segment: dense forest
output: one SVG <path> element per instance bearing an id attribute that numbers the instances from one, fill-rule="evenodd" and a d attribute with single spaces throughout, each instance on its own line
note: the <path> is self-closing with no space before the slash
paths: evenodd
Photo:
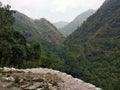
<path id="1" fill-rule="evenodd" d="M 47 21 L 42 19 L 42 21 L 40 20 L 30 21 L 30 18 L 29 21 L 33 24 L 31 25 L 35 25 L 34 28 L 29 25 L 31 23 L 26 23 L 19 20 L 13 15 L 17 12 L 16 11 L 10 10 L 10 5 L 4 6 L 1 3 L 0 10 L 0 66 L 2 67 L 6 66 L 10 67 L 23 68 L 29 68 L 38 67 L 51 68 L 65 72 L 72 75 L 73 76 L 81 79 L 85 81 L 93 84 L 103 89 L 104 90 L 120 90 L 120 0 L 106 0 L 102 6 L 96 11 L 96 13 L 91 16 L 75 31 L 64 40 L 64 37 L 59 33 L 54 26 Z M 41 32 L 40 30 L 42 36 L 38 37 L 36 37 L 39 29 L 42 30 Z M 60 41 L 60 45 L 56 44 L 52 45 L 50 44 L 56 43 L 51 41 Z M 52 37 L 53 33 L 49 32 L 53 32 L 48 28 L 52 28 L 53 31 L 54 29 L 54 37 Z M 56 39 L 55 37 L 58 36 L 58 32 L 61 37 Z M 42 33 L 44 29 L 49 31 L 45 31 Z M 49 34 L 50 35 L 46 35 L 48 32 L 50 33 Z M 32 36 L 29 38 L 27 37 Z M 27 20 L 29 19 L 25 16 L 27 18 Z M 45 37 L 46 39 L 43 38 Z M 39 39 L 42 38 L 44 39 Z M 33 40 L 28 40 L 31 39 Z"/>
<path id="2" fill-rule="evenodd" d="M 119 88 L 120 82 L 120 1 L 118 0 L 106 0 L 104 4 L 101 7 L 94 15 L 90 16 L 84 24 L 73 33 L 69 36 L 67 38 L 65 42 L 64 42 L 68 49 L 68 53 L 70 52 L 70 54 L 68 54 L 72 58 L 71 61 L 72 63 L 69 63 L 70 67 L 73 67 L 71 71 L 74 71 L 72 72 L 71 73 L 69 69 L 67 72 L 72 74 L 74 76 L 79 77 L 86 81 L 94 84 L 98 86 L 103 88 L 105 90 L 120 90 L 120 86 Z"/>
<path id="3" fill-rule="evenodd" d="M 14 29 L 13 25 L 15 21 L 15 18 L 13 16 L 14 12 L 15 14 L 16 12 L 12 10 L 10 10 L 10 5 L 4 6 L 3 7 L 1 3 L 0 10 L 0 41 L 0 66 L 6 66 L 22 68 L 31 67 L 36 67 L 40 66 L 45 67 L 51 67 L 53 68 L 57 66 L 57 65 L 54 64 L 59 64 L 59 61 L 62 65 L 62 63 L 61 61 L 57 59 L 57 55 L 53 55 L 48 51 L 47 50 L 43 51 L 41 49 L 39 42 L 28 43 L 26 40 L 26 39 L 21 33 Z"/>

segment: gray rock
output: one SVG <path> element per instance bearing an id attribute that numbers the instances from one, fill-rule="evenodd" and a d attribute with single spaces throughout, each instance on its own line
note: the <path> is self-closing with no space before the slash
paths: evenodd
<path id="1" fill-rule="evenodd" d="M 11 77 L 5 77 L 5 80 L 9 81 L 13 81 L 11 82 L 15 81 L 14 77 L 10 76 Z"/>
<path id="2" fill-rule="evenodd" d="M 3 70 L 3 72 L 7 72 L 6 73 L 11 71 L 11 69 L 6 67 L 4 67 Z"/>
<path id="3" fill-rule="evenodd" d="M 35 90 L 43 90 L 43 88 L 38 88 Z"/>
<path id="4" fill-rule="evenodd" d="M 33 85 L 31 86 L 30 86 L 24 89 L 25 90 L 33 90 L 38 89 Z"/>
<path id="5" fill-rule="evenodd" d="M 34 90 L 40 87 L 41 83 L 37 82 L 32 85 L 24 89 L 27 90 Z"/>

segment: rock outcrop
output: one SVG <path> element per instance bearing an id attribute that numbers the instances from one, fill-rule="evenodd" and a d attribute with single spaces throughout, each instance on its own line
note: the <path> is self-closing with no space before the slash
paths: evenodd
<path id="1" fill-rule="evenodd" d="M 95 86 L 89 83 L 85 83 L 85 82 L 79 79 L 75 78 L 74 78 L 70 75 L 68 75 L 65 73 L 60 72 L 55 70 L 44 68 L 37 68 L 27 69 L 23 69 L 7 68 L 5 67 L 0 69 L 0 85 L 5 88 L 10 87 L 9 89 L 12 90 L 103 90 L 99 88 L 98 88 Z M 7 88 L 6 90 L 8 90 Z"/>

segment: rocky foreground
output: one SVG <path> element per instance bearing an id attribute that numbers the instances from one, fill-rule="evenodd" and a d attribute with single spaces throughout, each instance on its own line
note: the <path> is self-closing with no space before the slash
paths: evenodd
<path id="1" fill-rule="evenodd" d="M 85 83 L 85 82 L 79 79 L 75 78 L 74 78 L 70 75 L 68 75 L 65 73 L 60 72 L 55 70 L 44 68 L 39 68 L 27 69 L 23 69 L 7 68 L 5 67 L 0 69 L 0 90 L 100 90 L 102 89 L 98 88 L 95 86 L 89 83 Z"/>

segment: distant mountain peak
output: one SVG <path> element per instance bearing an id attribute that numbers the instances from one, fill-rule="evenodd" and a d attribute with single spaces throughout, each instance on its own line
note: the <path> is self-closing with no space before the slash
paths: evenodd
<path id="1" fill-rule="evenodd" d="M 63 21 L 59 21 L 59 22 L 52 23 L 55 25 L 53 26 L 57 26 L 55 27 L 59 29 L 62 28 L 70 22 Z"/>
<path id="2" fill-rule="evenodd" d="M 73 21 L 69 23 L 59 30 L 64 36 L 68 36 L 69 35 L 73 32 L 79 27 L 83 24 L 84 21 L 86 21 L 86 19 L 90 16 L 95 13 L 95 10 L 91 9 L 90 9 L 86 11 L 77 16 Z"/>

